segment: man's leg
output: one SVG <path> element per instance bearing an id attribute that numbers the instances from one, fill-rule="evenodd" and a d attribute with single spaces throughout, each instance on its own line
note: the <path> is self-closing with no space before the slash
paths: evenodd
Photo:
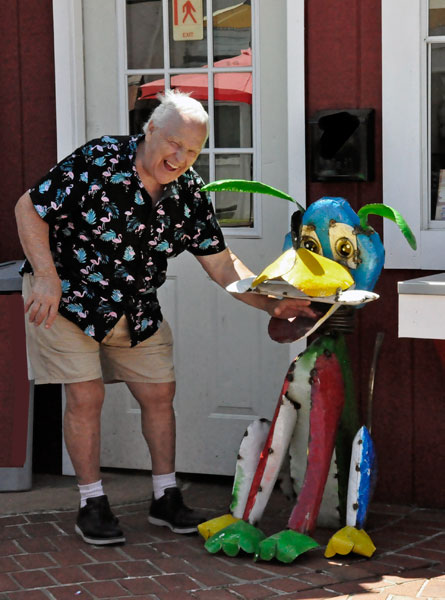
<path id="1" fill-rule="evenodd" d="M 161 383 L 149 383 L 127 382 L 127 386 L 141 407 L 141 420 L 142 432 L 148 445 L 152 461 L 152 475 L 161 475 L 175 472 L 175 439 L 176 433 L 173 400 L 175 392 L 175 382 Z"/>
<path id="2" fill-rule="evenodd" d="M 81 494 L 81 505 L 78 515 L 75 529 L 85 542 L 100 545 L 122 543 L 125 539 L 118 525 L 118 521 L 111 511 L 106 497 L 103 493 L 100 477 L 100 420 L 102 407 L 104 399 L 104 385 L 102 379 L 95 379 L 89 381 L 65 384 L 67 400 L 64 419 L 64 428 L 65 442 L 78 479 L 79 487 Z"/>
<path id="3" fill-rule="evenodd" d="M 173 406 L 173 400 L 175 389 L 175 383 L 143 383 L 127 382 L 127 386 L 141 407 L 141 417 L 142 431 L 148 445 L 152 460 L 152 467 L 154 490 L 160 493 L 154 496 L 150 509 L 149 522 L 156 525 L 166 526 L 176 533 L 191 533 L 197 531 L 197 525 L 208 518 L 185 506 L 180 491 L 176 486 L 175 473 L 175 418 Z"/>
<path id="4" fill-rule="evenodd" d="M 100 424 L 101 412 L 104 399 L 104 385 L 101 379 L 75 383 L 65 384 L 67 402 L 64 418 L 64 433 L 66 446 L 80 485 L 92 484 L 100 479 Z"/>

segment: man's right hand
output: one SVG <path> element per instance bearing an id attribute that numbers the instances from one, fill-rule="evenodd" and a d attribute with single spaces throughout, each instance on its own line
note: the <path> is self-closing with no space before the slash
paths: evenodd
<path id="1" fill-rule="evenodd" d="M 62 293 L 61 283 L 59 277 L 55 274 L 42 275 L 36 274 L 34 277 L 32 291 L 25 305 L 25 313 L 29 313 L 29 322 L 37 326 L 41 325 L 45 321 L 45 328 L 50 328 L 54 321 L 58 313 L 59 304 Z"/>

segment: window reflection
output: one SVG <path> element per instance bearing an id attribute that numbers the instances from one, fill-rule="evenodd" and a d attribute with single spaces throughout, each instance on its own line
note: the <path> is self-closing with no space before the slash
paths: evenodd
<path id="1" fill-rule="evenodd" d="M 127 46 L 128 68 L 133 69 L 164 68 L 163 51 L 163 21 L 162 0 L 127 0 L 126 5 L 127 39 Z"/>
<path id="2" fill-rule="evenodd" d="M 215 131 L 215 143 L 217 147 L 224 148 L 230 148 L 251 147 L 252 143 L 251 110 L 251 106 L 240 103 L 230 103 L 216 102 L 214 111 Z"/>
<path id="3" fill-rule="evenodd" d="M 243 49 L 251 47 L 251 4 L 250 0 L 245 1 L 240 3 L 233 0 L 213 0 L 213 41 L 214 59 L 215 61 L 240 55 Z"/>
<path id="4" fill-rule="evenodd" d="M 215 209 L 218 220 L 222 226 L 239 227 L 253 227 L 253 199 L 251 194 L 231 192 L 217 192 L 215 195 Z M 252 155 L 248 154 L 227 154 L 225 155 L 217 155 L 215 161 L 215 176 L 216 180 L 230 178 L 243 179 L 252 180 Z"/>
<path id="5" fill-rule="evenodd" d="M 252 74 L 248 72 L 223 72 L 214 74 L 214 98 L 215 100 L 235 102 L 243 102 L 249 104 L 252 102 Z"/>
<path id="6" fill-rule="evenodd" d="M 201 154 L 195 162 L 193 167 L 203 179 L 205 183 L 210 183 L 209 166 L 209 154 Z"/>
<path id="7" fill-rule="evenodd" d="M 435 44 L 431 49 L 430 105 L 431 125 L 430 137 L 431 159 L 431 189 L 432 219 L 445 220 L 445 44 Z"/>
<path id="8" fill-rule="evenodd" d="M 192 97 L 198 100 L 208 100 L 208 77 L 207 73 L 184 73 L 186 74 L 174 75 L 172 76 L 170 82 L 170 87 L 173 89 L 177 89 L 185 93 L 190 93 Z M 156 97 L 156 94 L 165 90 L 165 79 L 157 79 L 141 86 L 141 91 L 140 95 L 142 99 L 152 98 Z"/>
<path id="9" fill-rule="evenodd" d="M 429 0 L 429 35 L 434 36 L 441 35 L 445 35 L 445 0 Z"/>
<path id="10" fill-rule="evenodd" d="M 133 75 L 128 77 L 128 96 L 129 118 L 129 134 L 137 134 L 142 132 L 142 128 L 148 120 L 155 107 L 160 103 L 154 95 L 152 98 L 142 99 L 141 96 L 141 91 L 144 85 L 157 79 L 157 76 L 139 75 Z"/>

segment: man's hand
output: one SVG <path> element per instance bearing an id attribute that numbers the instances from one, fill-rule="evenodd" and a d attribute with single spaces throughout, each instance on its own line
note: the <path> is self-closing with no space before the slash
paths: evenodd
<path id="1" fill-rule="evenodd" d="M 269 322 L 268 331 L 270 337 L 275 341 L 281 343 L 290 343 L 298 340 L 308 334 L 323 315 L 323 311 L 308 305 L 309 301 L 297 299 L 285 299 L 277 300 L 278 304 L 274 306 L 272 304 L 270 313 L 272 317 Z"/>
<path id="2" fill-rule="evenodd" d="M 45 320 L 45 328 L 51 327 L 57 315 L 62 292 L 61 283 L 56 270 L 50 248 L 49 237 L 49 226 L 38 214 L 31 199 L 29 192 L 25 192 L 17 203 L 15 208 L 19 237 L 25 254 L 32 266 L 34 273 L 33 285 L 30 296 L 25 305 L 25 313 L 29 313 L 29 322 L 38 326 Z"/>
<path id="3" fill-rule="evenodd" d="M 312 308 L 309 300 L 297 299 L 298 298 L 273 299 L 269 298 L 268 304 L 266 308 L 270 316 L 281 319 L 289 319 L 295 317 L 319 318 L 319 313 Z"/>
<path id="4" fill-rule="evenodd" d="M 34 275 L 34 282 L 31 294 L 25 305 L 25 313 L 29 313 L 29 322 L 37 326 L 41 325 L 45 320 L 45 328 L 50 328 L 54 321 L 58 313 L 59 304 L 62 293 L 60 278 L 54 274 L 50 275 Z"/>

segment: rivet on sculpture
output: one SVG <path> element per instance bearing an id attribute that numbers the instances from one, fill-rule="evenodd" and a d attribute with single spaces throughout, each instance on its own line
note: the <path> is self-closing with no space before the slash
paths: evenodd
<path id="1" fill-rule="evenodd" d="M 317 331 L 317 337 L 291 364 L 286 375 L 272 422 L 260 418 L 249 426 L 242 441 L 236 465 L 230 513 L 202 524 L 198 529 L 206 540 L 205 547 L 211 554 L 221 550 L 231 557 L 241 550 L 254 555 L 255 559 L 270 560 L 274 558 L 287 563 L 319 544 L 310 537 L 317 525 L 337 528 L 345 524 L 330 540 L 325 550 L 325 557 L 352 552 L 371 557 L 376 548 L 364 528 L 375 482 L 375 450 L 369 430 L 365 425 L 360 427 L 344 333 L 352 331 L 354 310 L 379 297 L 373 290 L 384 264 L 384 249 L 379 236 L 367 223 L 368 215 L 373 214 L 388 218 L 396 223 L 412 248 L 416 249 L 416 241 L 408 225 L 399 212 L 384 204 L 367 204 L 356 213 L 344 198 L 323 197 L 304 210 L 299 204 L 291 219 L 291 230 L 286 237 L 282 255 L 263 270 L 260 275 L 236 282 L 227 288 L 230 293 L 249 292 L 281 297 L 309 297 L 320 316 L 316 320 L 300 319 L 283 320 L 271 317 L 268 334 L 276 341 L 284 343 L 307 337 Z M 257 528 L 287 455 L 290 455 L 290 475 L 298 497 L 285 529 L 269 537 Z M 221 180 L 204 186 L 204 191 L 230 191 L 267 194 L 295 202 L 288 194 L 260 182 L 240 180 Z"/>

